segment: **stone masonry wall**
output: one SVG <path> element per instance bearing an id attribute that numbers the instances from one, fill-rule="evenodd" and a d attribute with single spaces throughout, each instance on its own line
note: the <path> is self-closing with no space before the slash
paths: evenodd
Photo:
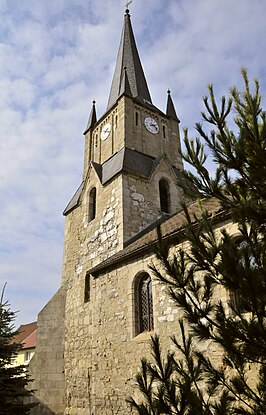
<path id="1" fill-rule="evenodd" d="M 76 275 L 84 274 L 86 270 L 85 264 L 91 267 L 106 259 L 122 248 L 123 244 L 122 201 L 122 186 L 120 178 L 113 179 L 107 186 L 101 186 L 99 179 L 94 170 L 92 168 L 89 181 L 84 191 L 80 206 L 68 214 L 66 218 L 64 241 L 65 241 L 64 250 L 62 280 L 62 284 L 75 278 Z M 88 217 L 89 207 L 89 193 L 92 187 L 96 187 L 96 216 L 91 222 Z"/>
<path id="2" fill-rule="evenodd" d="M 124 216 L 124 240 L 126 241 L 162 216 L 160 208 L 159 181 L 162 177 L 168 181 L 170 188 L 171 208 L 170 215 L 180 209 L 181 204 L 184 200 L 183 192 L 176 184 L 176 179 L 168 163 L 163 159 L 149 181 L 143 180 L 129 176 L 124 175 L 123 180 L 123 194 Z"/>
<path id="3" fill-rule="evenodd" d="M 170 336 L 175 334 L 179 337 L 178 321 L 182 316 L 181 312 L 177 309 L 167 293 L 166 287 L 154 279 L 152 275 L 154 315 L 154 331 L 136 335 L 135 328 L 135 303 L 134 282 L 140 272 L 150 272 L 148 266 L 152 261 L 158 268 L 162 267 L 151 253 L 137 260 L 127 262 L 117 268 L 95 278 L 91 282 L 91 294 L 89 303 L 84 303 L 81 296 L 73 298 L 71 302 L 75 302 L 76 318 L 71 320 L 76 332 L 75 339 L 67 333 L 66 340 L 66 348 L 71 348 L 71 357 L 67 354 L 69 371 L 65 371 L 68 382 L 68 393 L 72 396 L 69 400 L 65 414 L 70 415 L 126 415 L 133 414 L 124 399 L 132 394 L 138 396 L 138 391 L 134 388 L 135 382 L 134 377 L 140 365 L 140 359 L 145 356 L 150 357 L 149 345 L 150 335 L 159 332 L 163 349 L 171 348 Z M 209 350 L 215 360 L 220 361 L 220 351 L 213 348 Z M 225 293 L 219 293 L 219 297 L 226 299 Z M 227 225 L 230 230 L 235 231 L 233 226 Z M 82 284 L 80 280 L 80 295 L 82 292 Z M 173 252 L 179 247 L 173 247 Z M 78 289 L 74 292 L 78 294 Z"/>
<path id="4" fill-rule="evenodd" d="M 63 415 L 65 406 L 65 388 L 64 365 L 64 339 L 65 333 L 64 326 L 65 304 L 65 298 L 66 292 L 63 286 L 58 291 L 38 315 L 37 332 L 37 344 L 34 356 L 30 362 L 28 368 L 31 378 L 35 380 L 30 385 L 30 389 L 37 390 L 34 394 L 38 406 L 32 410 L 31 415 Z"/>
<path id="5" fill-rule="evenodd" d="M 123 241 L 122 236 L 123 231 L 122 212 L 122 184 L 121 177 L 115 178 L 106 186 L 101 186 L 97 175 L 92 168 L 88 183 L 79 206 L 66 219 L 65 245 L 63 279 L 68 286 L 66 303 L 65 336 L 65 365 L 66 387 L 66 409 L 65 414 L 82 413 L 90 414 L 92 392 L 93 388 L 92 373 L 92 341 L 95 323 L 92 315 L 94 305 L 92 301 L 84 302 L 85 281 L 88 269 L 114 254 L 117 250 L 121 249 Z M 88 195 L 91 187 L 96 187 L 96 217 L 89 222 L 88 211 Z M 93 281 L 91 281 L 91 291 L 93 294 Z"/>
<path id="6" fill-rule="evenodd" d="M 130 98 L 124 97 L 125 125 L 126 137 L 125 135 L 126 146 L 128 147 L 156 158 L 160 155 L 166 153 L 172 165 L 181 170 L 183 167 L 180 151 L 180 142 L 179 125 L 176 120 L 170 119 L 158 112 L 136 104 Z M 159 126 L 159 133 L 155 134 L 152 134 L 145 129 L 144 121 L 146 117 L 151 117 L 156 120 Z M 136 113 L 138 113 L 138 122 L 136 125 Z M 163 127 L 165 132 L 165 136 L 163 133 Z"/>

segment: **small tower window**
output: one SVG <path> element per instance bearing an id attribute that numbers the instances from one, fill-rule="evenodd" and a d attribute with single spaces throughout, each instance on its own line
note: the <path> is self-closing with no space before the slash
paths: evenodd
<path id="1" fill-rule="evenodd" d="M 135 289 L 136 309 L 136 333 L 138 334 L 146 331 L 150 331 L 154 329 L 153 309 L 152 286 L 151 278 L 148 273 L 142 273 L 139 278 L 137 278 Z"/>
<path id="2" fill-rule="evenodd" d="M 118 117 L 119 116 L 115 115 L 115 124 L 114 128 L 117 129 L 118 123 Z"/>
<path id="3" fill-rule="evenodd" d="M 170 191 L 169 184 L 165 179 L 161 179 L 159 182 L 159 186 L 160 204 L 160 208 L 162 212 L 170 214 Z"/>
<path id="4" fill-rule="evenodd" d="M 85 282 L 84 297 L 84 302 L 89 302 L 90 300 L 90 291 L 91 287 L 90 286 L 91 282 L 90 280 L 90 276 L 88 273 L 85 278 Z"/>
<path id="5" fill-rule="evenodd" d="M 166 136 L 166 126 L 164 125 L 162 127 L 163 137 L 165 140 Z"/>
<path id="6" fill-rule="evenodd" d="M 93 187 L 90 192 L 89 195 L 89 213 L 88 218 L 89 222 L 93 220 L 95 218 L 96 212 L 96 189 L 97 188 Z"/>
<path id="7" fill-rule="evenodd" d="M 169 184 L 166 179 L 161 179 L 159 182 L 160 203 L 160 207 L 162 212 L 166 213 L 170 213 L 170 205 L 171 207 L 170 198 L 170 189 Z"/>
<path id="8" fill-rule="evenodd" d="M 135 126 L 138 126 L 139 124 L 139 114 L 136 110 L 135 115 Z"/>

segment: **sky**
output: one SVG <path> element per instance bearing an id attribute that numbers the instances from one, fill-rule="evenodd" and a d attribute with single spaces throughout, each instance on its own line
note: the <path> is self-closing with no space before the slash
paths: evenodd
<path id="1" fill-rule="evenodd" d="M 83 165 L 84 133 L 93 101 L 96 100 L 98 118 L 105 112 L 124 18 L 126 0 L 0 0 L 0 207 L 0 291 L 6 281 L 5 299 L 9 301 L 12 310 L 17 311 L 16 326 L 35 321 L 39 312 L 60 287 L 63 250 L 64 219 L 62 212 L 81 181 Z M 154 105 L 165 111 L 168 87 L 171 92 L 182 128 L 187 127 L 195 137 L 194 123 L 201 120 L 202 97 L 207 94 L 207 85 L 213 82 L 217 98 L 227 93 L 232 85 L 242 88 L 240 69 L 246 66 L 250 79 L 259 78 L 262 95 L 265 95 L 266 79 L 265 43 L 266 39 L 266 0 L 133 0 L 129 7 L 138 48 Z"/>

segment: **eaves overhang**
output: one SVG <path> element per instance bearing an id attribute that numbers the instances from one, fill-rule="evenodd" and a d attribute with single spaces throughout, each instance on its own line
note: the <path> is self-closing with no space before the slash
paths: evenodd
<path id="1" fill-rule="evenodd" d="M 126 263 L 134 260 L 148 254 L 152 254 L 158 244 L 158 238 L 156 226 L 155 225 L 153 230 L 143 236 L 140 232 L 140 237 L 122 250 L 112 256 L 89 270 L 87 271 L 95 278 L 105 273 Z M 162 240 L 172 245 L 175 243 L 180 243 L 185 240 L 185 216 L 183 211 L 179 211 L 173 215 L 166 221 L 161 224 Z M 219 202 L 215 199 L 211 198 L 202 200 L 202 207 L 207 210 L 209 214 L 213 216 L 213 224 L 215 225 L 230 218 L 230 212 L 226 211 L 221 208 Z M 188 208 L 191 215 L 200 214 L 201 211 L 197 202 L 193 202 Z M 193 225 L 197 226 L 196 220 Z M 209 211 L 208 208 L 212 208 Z M 179 224 L 176 227 L 175 224 Z"/>

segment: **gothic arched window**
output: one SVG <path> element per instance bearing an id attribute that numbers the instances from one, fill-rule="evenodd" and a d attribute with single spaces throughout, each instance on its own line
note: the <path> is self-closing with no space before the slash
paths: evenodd
<path id="1" fill-rule="evenodd" d="M 136 305 L 135 303 L 136 309 L 136 330 L 137 334 L 147 331 L 152 331 L 154 326 L 153 317 L 153 309 L 152 288 L 152 284 L 151 279 L 148 273 L 142 273 L 137 279 L 135 289 Z"/>
<path id="2" fill-rule="evenodd" d="M 249 275 L 250 271 L 254 271 L 258 266 L 255 258 L 253 254 L 252 250 L 246 240 L 240 239 L 236 241 L 236 253 L 238 260 L 238 273 L 244 277 L 241 280 L 233 281 L 234 285 L 231 289 L 229 295 L 230 303 L 233 310 L 239 313 L 244 313 L 251 312 L 254 306 L 248 295 L 245 296 L 242 294 L 250 289 L 249 279 L 250 279 Z"/>
<path id="3" fill-rule="evenodd" d="M 89 222 L 93 220 L 95 218 L 96 212 L 96 189 L 97 188 L 93 187 L 90 192 L 89 195 L 89 207 L 88 218 Z"/>
<path id="4" fill-rule="evenodd" d="M 160 204 L 160 208 L 162 212 L 166 213 L 170 213 L 170 189 L 169 184 L 165 179 L 161 179 L 159 182 L 159 186 Z"/>

